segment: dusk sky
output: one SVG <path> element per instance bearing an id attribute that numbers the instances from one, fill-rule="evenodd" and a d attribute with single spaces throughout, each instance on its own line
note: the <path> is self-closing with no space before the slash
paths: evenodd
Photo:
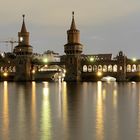
<path id="1" fill-rule="evenodd" d="M 75 11 L 75 19 L 77 27 L 80 30 L 81 42 L 84 46 L 84 54 L 112 53 L 114 57 L 121 49 L 129 57 L 135 57 L 140 58 L 140 0 L 58 0 L 0 0 L 0 41 L 9 40 L 12 38 L 17 41 L 17 35 L 21 28 L 22 20 L 22 14 L 25 14 L 25 20 L 27 29 L 30 33 L 30 44 L 33 46 L 34 52 L 42 53 L 47 50 L 52 50 L 61 54 L 64 54 L 64 45 L 67 41 L 67 36 L 66 31 L 70 28 L 71 20 L 71 15 L 72 11 Z M 10 51 L 10 43 L 8 46 L 4 43 L 0 43 L 0 51 Z"/>

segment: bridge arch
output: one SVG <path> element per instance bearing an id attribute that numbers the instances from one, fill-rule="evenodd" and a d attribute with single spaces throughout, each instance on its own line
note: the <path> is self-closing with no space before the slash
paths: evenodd
<path id="1" fill-rule="evenodd" d="M 92 65 L 88 65 L 88 72 L 92 72 Z"/>
<path id="2" fill-rule="evenodd" d="M 123 70 L 123 66 L 120 66 L 119 69 L 121 72 Z"/>
<path id="3" fill-rule="evenodd" d="M 3 67 L 0 67 L 0 72 L 3 72 Z"/>
<path id="4" fill-rule="evenodd" d="M 136 64 L 133 64 L 132 67 L 132 72 L 136 72 L 137 71 L 136 66 Z"/>
<path id="5" fill-rule="evenodd" d="M 7 72 L 8 70 L 8 68 L 6 67 L 4 67 L 4 72 Z"/>
<path id="6" fill-rule="evenodd" d="M 137 65 L 137 71 L 140 71 L 140 65 Z"/>
<path id="7" fill-rule="evenodd" d="M 94 71 L 97 72 L 98 68 L 97 70 L 97 65 L 94 65 Z"/>
<path id="8" fill-rule="evenodd" d="M 113 72 L 117 72 L 117 66 L 116 63 L 113 67 Z"/>
<path id="9" fill-rule="evenodd" d="M 15 65 L 12 69 L 12 72 L 16 72 L 16 68 Z"/>
<path id="10" fill-rule="evenodd" d="M 103 72 L 107 72 L 107 65 L 103 65 Z"/>
<path id="11" fill-rule="evenodd" d="M 108 65 L 108 72 L 112 72 L 112 68 L 113 70 L 112 66 L 113 65 Z"/>
<path id="12" fill-rule="evenodd" d="M 102 65 L 98 65 L 98 71 L 102 72 Z"/>
<path id="13" fill-rule="evenodd" d="M 130 72 L 131 72 L 131 66 L 132 65 L 128 64 L 126 69 L 128 69 L 125 71 Z"/>
<path id="14" fill-rule="evenodd" d="M 95 71 L 94 64 L 92 67 L 93 73 Z"/>
<path id="15" fill-rule="evenodd" d="M 83 72 L 87 72 L 87 65 L 84 65 L 83 68 Z"/>
<path id="16" fill-rule="evenodd" d="M 8 72 L 12 72 L 12 66 L 9 66 L 7 69 Z"/>

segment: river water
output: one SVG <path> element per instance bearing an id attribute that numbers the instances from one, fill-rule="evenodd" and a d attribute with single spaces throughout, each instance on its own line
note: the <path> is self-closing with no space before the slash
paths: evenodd
<path id="1" fill-rule="evenodd" d="M 0 82 L 0 140 L 140 140 L 140 83 L 118 83 L 114 82 L 110 83 L 97 82 L 68 83 L 64 82 L 60 83 L 46 82 L 42 82 L 38 83 L 34 82 L 20 83 L 8 82 Z"/>

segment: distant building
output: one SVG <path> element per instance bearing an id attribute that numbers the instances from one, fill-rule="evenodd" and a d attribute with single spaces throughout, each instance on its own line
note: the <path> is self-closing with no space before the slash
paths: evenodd
<path id="1" fill-rule="evenodd" d="M 33 59 L 37 59 L 41 61 L 42 59 L 42 61 L 45 60 L 49 62 L 60 62 L 60 57 L 59 53 L 55 53 L 54 51 L 48 50 L 46 51 L 42 54 L 40 54 L 34 53 L 33 55 Z"/>

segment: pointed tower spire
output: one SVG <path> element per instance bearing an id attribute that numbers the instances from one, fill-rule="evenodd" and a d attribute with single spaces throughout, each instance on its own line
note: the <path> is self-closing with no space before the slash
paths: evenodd
<path id="1" fill-rule="evenodd" d="M 24 19 L 25 17 L 25 15 L 22 15 L 23 19 L 21 30 L 22 31 L 18 32 L 18 37 L 19 45 L 29 45 L 29 32 L 27 32 L 27 31 Z"/>
<path id="2" fill-rule="evenodd" d="M 70 30 L 76 30 L 76 27 L 74 17 L 74 10 L 72 13 L 72 21 L 71 25 Z"/>
<path id="3" fill-rule="evenodd" d="M 23 21 L 21 31 L 21 33 L 23 33 L 27 32 L 25 22 L 24 21 L 25 15 L 23 13 L 22 17 L 23 15 Z"/>
<path id="4" fill-rule="evenodd" d="M 74 12 L 72 12 L 72 20 L 70 28 L 67 32 L 67 39 L 68 43 L 80 43 L 80 31 L 77 29 L 76 28 L 74 16 Z"/>

